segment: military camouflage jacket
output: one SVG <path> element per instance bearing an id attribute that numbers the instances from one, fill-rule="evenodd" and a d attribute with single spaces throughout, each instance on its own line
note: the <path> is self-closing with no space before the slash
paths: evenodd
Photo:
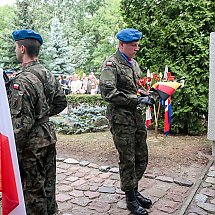
<path id="1" fill-rule="evenodd" d="M 23 147 L 43 147 L 52 144 L 56 142 L 56 138 L 55 133 L 50 122 L 48 122 L 48 117 L 60 113 L 67 105 L 66 97 L 65 96 L 58 81 L 56 81 L 53 75 L 48 71 L 38 62 L 32 62 L 24 65 L 22 71 L 18 73 L 14 79 L 11 82 L 9 87 L 8 96 L 11 112 L 12 120 L 17 147 L 18 153 L 22 152 Z M 32 72 L 39 74 L 38 77 Z"/>
<path id="2" fill-rule="evenodd" d="M 141 75 L 141 71 L 136 61 L 131 65 L 124 59 L 118 49 L 116 53 L 115 53 L 106 60 L 104 62 L 102 66 L 100 80 L 100 85 L 102 97 L 109 103 L 107 110 L 107 118 L 112 121 L 116 123 L 132 125 L 136 125 L 135 117 L 137 102 L 137 82 L 139 78 L 140 80 Z"/>

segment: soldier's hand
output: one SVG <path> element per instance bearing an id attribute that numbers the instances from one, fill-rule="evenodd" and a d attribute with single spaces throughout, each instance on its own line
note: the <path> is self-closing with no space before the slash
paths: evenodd
<path id="1" fill-rule="evenodd" d="M 146 95 L 148 96 L 139 96 L 137 99 L 137 103 L 141 105 L 145 104 L 146 105 L 153 106 L 155 103 L 154 98 L 150 95 Z"/>

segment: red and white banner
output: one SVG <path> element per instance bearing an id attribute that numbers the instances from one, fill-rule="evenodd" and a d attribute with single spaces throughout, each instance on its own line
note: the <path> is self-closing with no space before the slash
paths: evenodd
<path id="1" fill-rule="evenodd" d="M 146 110 L 146 121 L 145 122 L 147 130 L 150 126 L 152 121 L 151 110 L 149 106 L 148 106 Z"/>
<path id="2" fill-rule="evenodd" d="M 3 71 L 0 67 L 0 192 L 2 192 L 2 215 L 26 215 L 26 212 L 24 199 L 21 181 L 18 162 L 13 130 L 10 112 L 6 91 L 4 82 L 3 77 Z"/>

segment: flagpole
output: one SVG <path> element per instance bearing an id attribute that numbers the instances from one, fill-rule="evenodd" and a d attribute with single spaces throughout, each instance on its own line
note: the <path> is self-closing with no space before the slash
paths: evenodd
<path id="1" fill-rule="evenodd" d="M 153 104 L 154 110 L 155 124 L 155 138 L 157 138 L 157 130 L 158 126 L 157 117 L 155 104 Z"/>
<path id="2" fill-rule="evenodd" d="M 155 136 L 157 139 L 158 133 L 158 121 L 159 115 L 161 104 L 161 102 L 159 102 L 158 106 L 158 110 L 156 115 L 156 119 L 155 130 Z"/>

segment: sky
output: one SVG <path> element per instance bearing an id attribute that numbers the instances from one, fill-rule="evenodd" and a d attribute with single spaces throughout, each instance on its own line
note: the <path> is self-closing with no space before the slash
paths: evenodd
<path id="1" fill-rule="evenodd" d="M 7 4 L 12 4 L 16 2 L 16 0 L 0 0 L 0 6 Z"/>

